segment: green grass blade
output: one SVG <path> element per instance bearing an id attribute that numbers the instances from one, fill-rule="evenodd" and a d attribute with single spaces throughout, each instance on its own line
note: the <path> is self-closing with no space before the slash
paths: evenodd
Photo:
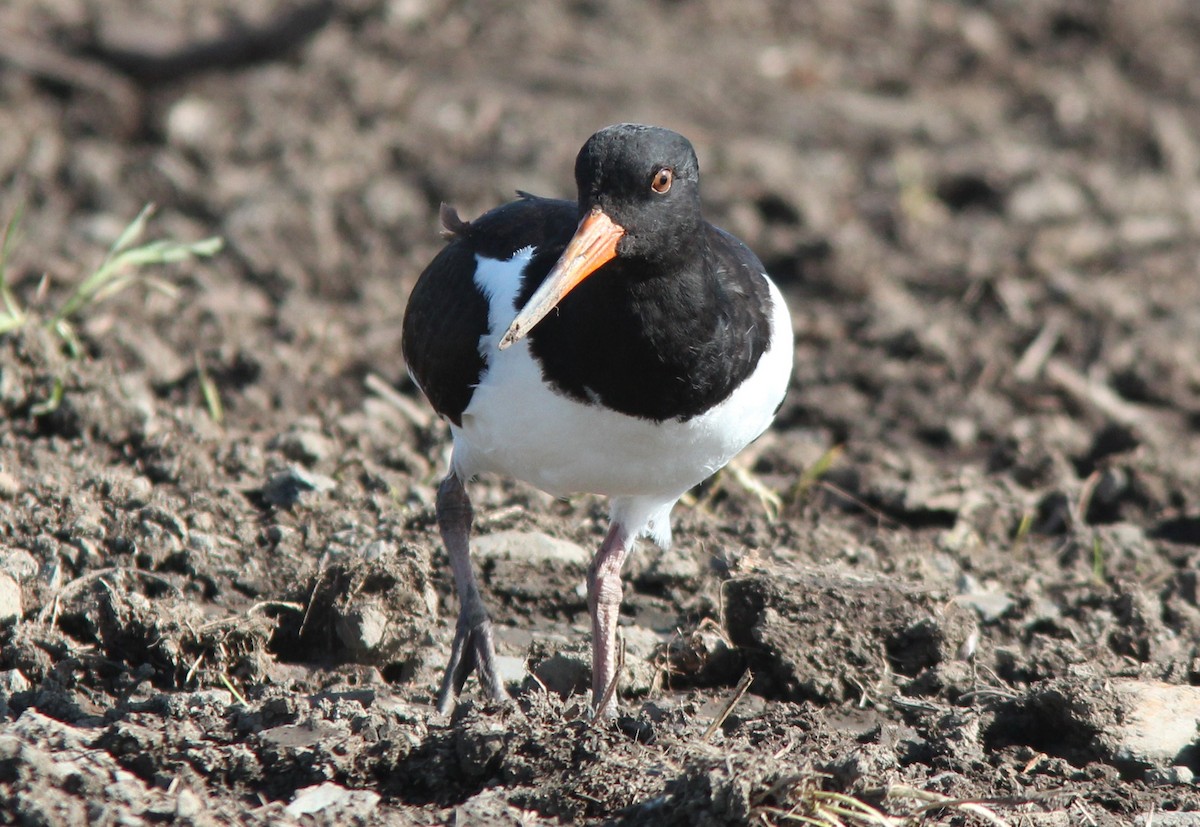
<path id="1" fill-rule="evenodd" d="M 144 232 L 146 222 L 153 210 L 153 205 L 148 205 L 122 233 L 104 261 L 96 270 L 79 284 L 55 314 L 51 325 L 70 319 L 88 305 L 109 298 L 137 281 L 147 281 L 146 277 L 138 275 L 136 271 L 143 267 L 183 262 L 195 258 L 209 258 L 223 248 L 223 240 L 219 237 L 211 237 L 199 241 L 186 243 L 168 239 L 155 240 L 136 247 L 130 247 Z"/>
<path id="2" fill-rule="evenodd" d="M 23 204 L 19 203 L 4 228 L 2 240 L 0 244 L 0 299 L 4 304 L 9 323 L 13 325 L 7 329 L 14 329 L 24 322 L 25 315 L 17 302 L 9 284 L 7 274 L 8 263 L 11 251 L 16 242 L 24 210 Z"/>
<path id="3" fill-rule="evenodd" d="M 808 493 L 822 478 L 826 476 L 843 454 L 845 448 L 841 445 L 835 445 L 827 449 L 818 460 L 802 472 L 789 493 L 789 501 L 796 502 L 805 497 Z"/>
<path id="4" fill-rule="evenodd" d="M 134 243 L 144 232 L 148 221 L 155 210 L 154 203 L 147 203 L 138 215 L 124 230 L 111 247 L 107 258 L 111 259 Z"/>
<path id="5" fill-rule="evenodd" d="M 224 416 L 223 406 L 218 388 L 203 364 L 198 354 L 195 360 L 201 392 L 205 402 L 209 415 L 213 422 L 220 426 L 223 422 Z"/>
<path id="6" fill-rule="evenodd" d="M 61 405 L 64 394 L 64 384 L 61 378 L 56 378 L 52 388 L 50 397 L 46 400 L 31 407 L 30 414 L 36 418 L 50 414 L 57 410 Z"/>

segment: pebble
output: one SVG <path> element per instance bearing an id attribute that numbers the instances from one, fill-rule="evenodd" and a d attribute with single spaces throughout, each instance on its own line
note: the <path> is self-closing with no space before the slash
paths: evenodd
<path id="1" fill-rule="evenodd" d="M 552 537 L 541 532 L 527 532 L 508 530 L 480 536 L 473 541 L 473 550 L 480 559 L 508 559 L 531 564 L 554 563 L 576 564 L 586 566 L 590 558 L 588 552 L 578 545 L 568 541 Z"/>
<path id="2" fill-rule="evenodd" d="M 218 713 L 223 713 L 234 703 L 234 696 L 230 691 L 223 689 L 208 689 L 191 692 L 171 692 L 158 694 L 157 699 L 172 717 L 183 718 L 195 712 L 208 709 Z"/>
<path id="3" fill-rule="evenodd" d="M 6 572 L 0 572 L 0 624 L 10 620 L 19 620 L 23 613 L 22 594 L 20 585 L 12 575 Z"/>
<path id="4" fill-rule="evenodd" d="M 153 485 L 147 477 L 138 475 L 128 480 L 128 489 L 126 493 L 126 499 L 124 504 L 126 508 L 137 508 L 144 507 L 149 501 L 153 493 Z"/>
<path id="5" fill-rule="evenodd" d="M 336 806 L 342 823 L 350 823 L 360 819 L 365 820 L 376 808 L 381 798 L 379 794 L 369 790 L 351 790 L 331 782 L 326 782 L 308 787 L 298 790 L 292 801 L 285 809 L 288 815 L 295 818 L 320 812 Z"/>
<path id="6" fill-rule="evenodd" d="M 1147 784 L 1154 786 L 1187 785 L 1194 783 L 1195 776 L 1192 770 L 1183 764 L 1166 768 L 1152 768 L 1145 773 L 1144 779 Z"/>
<path id="7" fill-rule="evenodd" d="M 207 533 L 198 531 L 188 531 L 186 547 L 201 554 L 211 554 L 216 552 L 217 546 L 216 542 L 213 536 Z"/>
<path id="8" fill-rule="evenodd" d="M 538 813 L 522 810 L 509 801 L 510 793 L 501 788 L 489 787 L 462 802 L 454 807 L 452 823 L 465 825 L 474 824 L 487 824 L 496 827 L 521 827 L 544 822 Z"/>
<path id="9" fill-rule="evenodd" d="M 180 819 L 193 819 L 201 813 L 203 809 L 203 803 L 197 794 L 184 786 L 179 792 L 176 799 L 175 810 L 175 816 Z"/>
<path id="10" fill-rule="evenodd" d="M 388 619 L 384 612 L 376 606 L 368 605 L 339 619 L 335 625 L 336 633 L 343 644 L 352 650 L 360 652 L 372 652 L 378 649 L 387 637 Z"/>
<path id="11" fill-rule="evenodd" d="M 427 207 L 424 197 L 419 188 L 400 178 L 393 176 L 378 179 L 368 186 L 363 197 L 363 201 L 375 224 L 383 226 L 391 226 L 406 220 L 413 220 L 425 214 Z"/>
<path id="12" fill-rule="evenodd" d="M 1079 186 L 1068 180 L 1058 177 L 1045 177 L 1035 179 L 1021 186 L 1013 192 L 1008 203 L 1008 211 L 1015 220 L 1026 223 L 1035 224 L 1067 218 L 1072 218 L 1081 214 L 1087 205 L 1085 197 Z"/>
<path id="13" fill-rule="evenodd" d="M 1155 811 L 1149 814 L 1137 815 L 1134 820 L 1135 827 L 1186 827 L 1200 827 L 1200 812 L 1194 811 Z"/>
<path id="14" fill-rule="evenodd" d="M 507 685 L 521 684 L 528 675 L 525 658 L 509 655 L 497 655 L 496 660 L 497 673 L 501 681 Z"/>
<path id="15" fill-rule="evenodd" d="M 533 672 L 537 679 L 547 690 L 565 698 L 587 691 L 590 685 L 591 665 L 583 654 L 558 652 L 538 663 L 533 667 Z"/>
<path id="16" fill-rule="evenodd" d="M 7 499 L 11 499 L 21 492 L 22 488 L 21 482 L 14 476 L 6 471 L 0 470 L 0 497 Z"/>
<path id="17" fill-rule="evenodd" d="M 270 446 L 281 450 L 288 459 L 310 466 L 320 462 L 329 457 L 334 451 L 334 444 L 332 440 L 318 432 L 306 429 L 295 429 L 280 435 L 273 440 Z"/>
<path id="18" fill-rule="evenodd" d="M 694 555 L 678 549 L 664 551 L 658 550 L 652 554 L 645 569 L 637 578 L 639 582 L 653 586 L 670 586 L 693 583 L 701 577 L 703 573 L 701 565 Z"/>
<path id="19" fill-rule="evenodd" d="M 13 669 L 0 672 L 0 719 L 6 718 L 9 713 L 9 700 L 13 695 L 28 691 L 33 687 L 31 683 L 20 670 Z"/>
<path id="20" fill-rule="evenodd" d="M 1193 747 L 1200 719 L 1200 687 L 1148 681 L 1122 680 L 1113 682 L 1112 691 L 1122 711 L 1119 721 L 1108 737 L 1112 739 L 1111 747 L 1114 758 L 1118 762 L 1162 768 L 1174 767 L 1178 764 L 1181 754 Z"/>
<path id="21" fill-rule="evenodd" d="M 323 475 L 307 471 L 293 464 L 286 469 L 271 476 L 263 488 L 262 493 L 263 498 L 268 504 L 285 507 L 292 506 L 301 500 L 305 495 L 325 492 L 336 488 L 336 483 L 333 479 Z"/>
<path id="22" fill-rule="evenodd" d="M 366 544 L 361 550 L 361 556 L 364 561 L 369 562 L 373 562 L 393 558 L 398 552 L 398 548 L 395 544 L 385 540 L 373 540 Z"/>
<path id="23" fill-rule="evenodd" d="M 656 662 L 656 656 L 665 642 L 664 637 L 654 630 L 638 624 L 631 624 L 619 628 L 619 638 L 626 651 L 625 657 L 626 665 L 620 684 L 621 692 L 631 692 L 639 695 L 651 692 L 660 669 Z"/>
<path id="24" fill-rule="evenodd" d="M 218 110 L 210 101 L 194 96 L 185 96 L 177 101 L 170 109 L 166 118 L 166 132 L 169 141 L 174 144 L 191 148 L 200 148 L 211 142 L 213 134 L 226 128 L 218 116 Z"/>
<path id="25" fill-rule="evenodd" d="M 1085 220 L 1062 226 L 1053 225 L 1039 230 L 1029 253 L 1031 266 L 1044 273 L 1053 273 L 1061 269 L 1064 264 L 1078 266 L 1100 260 L 1114 252 L 1114 242 L 1112 230 L 1102 222 Z"/>
<path id="26" fill-rule="evenodd" d="M 960 593 L 955 601 L 961 605 L 968 607 L 974 610 L 983 622 L 994 622 L 1000 619 L 1015 605 L 1015 601 L 1004 592 L 984 589 L 976 579 L 965 573 L 960 577 L 959 588 Z"/>
<path id="27" fill-rule="evenodd" d="M 40 567 L 36 558 L 25 549 L 8 549 L 0 553 L 0 569 L 11 575 L 19 581 L 26 581 L 36 576 Z"/>
<path id="28" fill-rule="evenodd" d="M 0 672 L 0 695 L 9 696 L 22 692 L 28 691 L 32 688 L 32 684 L 26 676 L 18 669 L 12 669 Z"/>
<path id="29" fill-rule="evenodd" d="M 1170 215 L 1153 215 L 1149 216 L 1132 216 L 1123 220 L 1117 228 L 1117 235 L 1127 248 L 1140 249 L 1161 246 L 1175 241 L 1184 231 L 1183 224 Z"/>

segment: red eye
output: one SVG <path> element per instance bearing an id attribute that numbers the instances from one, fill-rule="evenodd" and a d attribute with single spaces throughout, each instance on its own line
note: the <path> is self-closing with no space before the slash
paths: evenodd
<path id="1" fill-rule="evenodd" d="M 651 189 L 658 194 L 664 194 L 669 191 L 673 182 L 674 176 L 673 170 L 667 167 L 662 167 L 657 170 L 654 175 L 651 182 Z"/>

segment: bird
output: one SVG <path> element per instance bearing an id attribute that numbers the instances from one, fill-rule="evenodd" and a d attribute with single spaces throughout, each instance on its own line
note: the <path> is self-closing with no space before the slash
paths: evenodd
<path id="1" fill-rule="evenodd" d="M 436 698 L 439 711 L 451 711 L 471 674 L 477 673 L 481 691 L 496 702 L 509 697 L 496 664 L 493 628 L 469 557 L 473 509 L 465 486 L 478 475 L 497 474 L 524 481 L 557 497 L 584 492 L 609 497 L 609 529 L 587 568 L 586 587 L 592 634 L 592 713 L 613 716 L 617 705 L 608 703 L 617 680 L 617 626 L 623 592 L 621 568 L 639 536 L 670 548 L 672 508 L 685 493 L 718 471 L 770 426 L 786 395 L 792 373 L 794 342 L 790 310 L 755 253 L 733 235 L 707 222 L 702 215 L 698 155 L 684 135 L 662 127 L 624 123 L 602 128 L 586 140 L 575 161 L 577 200 L 545 198 L 518 191 L 516 198 L 468 222 L 444 204 L 440 215 L 449 241 L 420 275 L 410 294 L 402 325 L 402 351 L 413 382 L 449 427 L 453 443 L 448 471 L 438 488 L 434 513 L 455 580 L 459 611 L 449 660 Z"/>

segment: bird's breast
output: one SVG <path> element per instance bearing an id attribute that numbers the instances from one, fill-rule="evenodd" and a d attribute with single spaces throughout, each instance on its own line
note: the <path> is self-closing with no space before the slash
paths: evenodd
<path id="1" fill-rule="evenodd" d="M 767 317 L 777 336 L 757 360 L 757 367 L 720 400 L 684 417 L 654 419 L 610 407 L 599 385 L 605 379 L 578 375 L 567 389 L 546 366 L 530 336 L 501 352 L 497 344 L 516 311 L 527 268 L 537 255 L 531 246 L 502 261 L 477 255 L 474 282 L 488 303 L 488 326 L 477 343 L 486 364 L 459 426 L 453 426 L 456 462 L 466 477 L 491 471 L 516 477 L 554 494 L 586 492 L 617 496 L 676 497 L 720 468 L 767 427 L 787 387 L 792 357 L 790 317 L 776 288 L 767 281 Z M 542 346 L 556 345 L 577 353 L 581 345 L 565 336 L 544 338 Z M 638 371 L 636 362 L 616 365 L 629 373 Z"/>

